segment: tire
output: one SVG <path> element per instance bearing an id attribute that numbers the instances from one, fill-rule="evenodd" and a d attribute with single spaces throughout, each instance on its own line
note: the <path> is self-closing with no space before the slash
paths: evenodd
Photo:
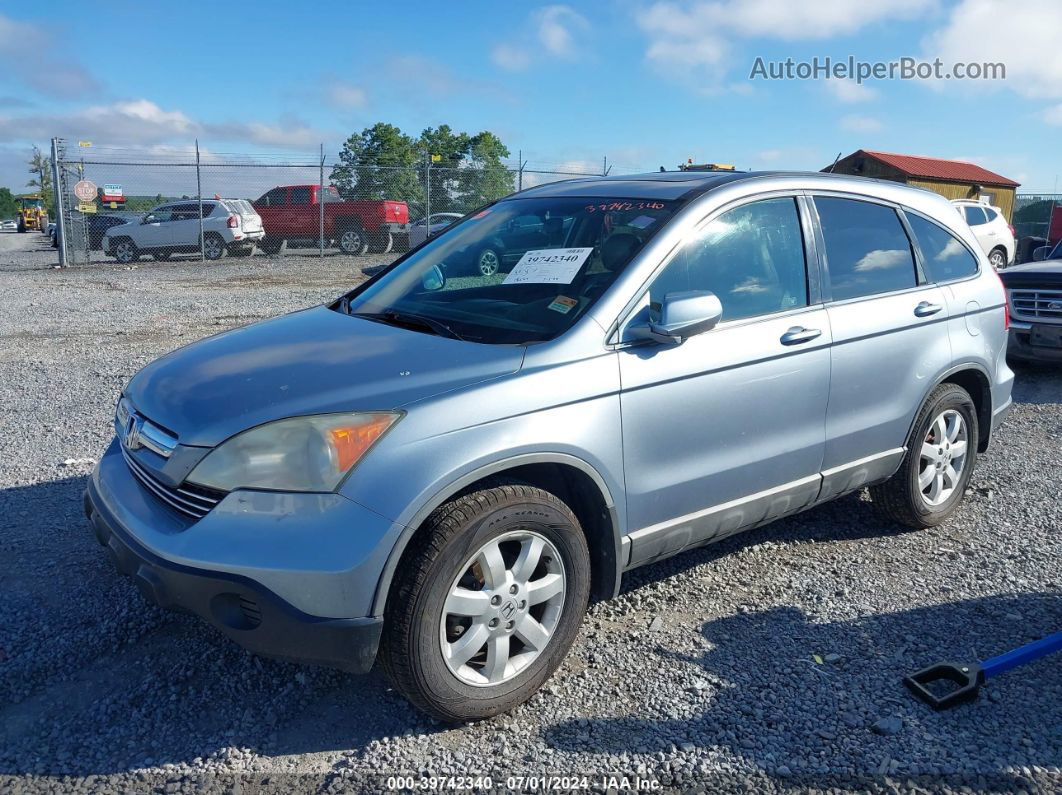
<path id="1" fill-rule="evenodd" d="M 577 634 L 589 600 L 590 562 L 585 536 L 573 512 L 555 495 L 524 483 L 496 480 L 438 507 L 407 547 L 388 596 L 380 659 L 394 686 L 419 709 L 440 720 L 451 722 L 483 719 L 506 711 L 529 699 L 562 662 Z M 524 578 L 517 563 L 538 544 L 540 552 L 537 566 Z M 444 646 L 457 654 L 462 638 L 468 638 L 468 662 L 444 656 Z M 465 594 L 496 591 L 493 596 L 452 602 L 451 592 Z M 449 612 L 451 603 L 481 612 L 475 617 Z M 484 549 L 497 549 L 498 568 L 485 564 Z M 490 665 L 501 660 L 507 661 L 505 668 Z M 533 602 L 535 592 L 547 599 Z M 538 649 L 524 637 L 536 638 Z"/>
<path id="2" fill-rule="evenodd" d="M 172 255 L 172 251 L 168 250 L 161 250 L 159 251 L 153 252 L 152 256 L 156 261 L 163 262 L 170 260 Z"/>
<path id="3" fill-rule="evenodd" d="M 394 239 L 392 234 L 388 231 L 384 231 L 376 234 L 373 244 L 370 249 L 373 253 L 384 254 L 390 253 L 394 246 Z"/>
<path id="4" fill-rule="evenodd" d="M 203 255 L 205 259 L 213 261 L 222 259 L 227 253 L 227 248 L 221 236 L 216 233 L 209 233 L 204 237 L 203 244 Z"/>
<path id="5" fill-rule="evenodd" d="M 337 244 L 341 251 L 347 254 L 354 255 L 362 255 L 368 252 L 369 246 L 367 241 L 363 232 L 359 227 L 351 225 L 342 228 L 339 232 L 339 236 Z"/>
<path id="6" fill-rule="evenodd" d="M 140 252 L 130 238 L 124 237 L 114 242 L 113 246 L 114 256 L 117 261 L 122 264 L 128 264 L 139 260 Z"/>
<path id="7" fill-rule="evenodd" d="M 264 253 L 268 255 L 275 255 L 281 250 L 284 241 L 280 238 L 268 237 L 263 237 L 257 244 L 258 248 Z"/>
<path id="8" fill-rule="evenodd" d="M 995 270 L 1001 270 L 1007 266 L 1007 258 L 1005 249 L 1001 247 L 997 247 L 992 249 L 988 256 L 988 260 Z"/>
<path id="9" fill-rule="evenodd" d="M 477 273 L 482 276 L 492 276 L 499 271 L 501 263 L 500 258 L 496 251 L 492 248 L 484 248 L 476 258 L 475 267 Z"/>
<path id="10" fill-rule="evenodd" d="M 870 488 L 871 499 L 887 517 L 907 527 L 921 529 L 938 525 L 950 517 L 961 503 L 976 463 L 978 453 L 979 431 L 976 409 L 968 391 L 957 385 L 945 382 L 933 390 L 920 410 L 907 443 L 907 451 L 899 469 L 888 481 Z M 965 441 L 961 460 L 956 452 L 958 441 Z M 946 473 L 950 470 L 958 475 L 950 479 Z M 961 420 L 961 426 L 953 420 L 957 417 Z M 942 436 L 945 444 L 939 445 Z"/>

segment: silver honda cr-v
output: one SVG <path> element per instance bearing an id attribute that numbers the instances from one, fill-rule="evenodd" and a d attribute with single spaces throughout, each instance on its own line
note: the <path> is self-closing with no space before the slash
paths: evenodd
<path id="1" fill-rule="evenodd" d="M 208 338 L 158 359 L 133 377 L 118 402 L 114 440 L 91 478 L 85 504 L 96 534 L 116 564 L 155 603 L 196 613 L 252 651 L 362 672 L 379 659 L 399 690 L 420 708 L 447 721 L 497 714 L 529 698 L 565 658 L 590 599 L 615 596 L 624 571 L 795 513 L 866 486 L 886 515 L 911 528 L 940 524 L 957 509 L 976 462 L 1011 403 L 1004 290 L 969 229 L 945 198 L 896 184 L 833 175 L 660 173 L 643 176 L 578 179 L 529 189 L 471 214 L 335 302 Z"/>

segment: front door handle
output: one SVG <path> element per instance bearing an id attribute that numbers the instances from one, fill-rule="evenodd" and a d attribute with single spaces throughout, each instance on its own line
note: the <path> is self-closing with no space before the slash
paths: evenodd
<path id="1" fill-rule="evenodd" d="M 820 336 L 822 332 L 820 329 L 810 329 L 798 326 L 789 328 L 781 337 L 780 340 L 783 345 L 792 345 L 799 344 L 810 341 Z"/>
<path id="2" fill-rule="evenodd" d="M 922 301 L 914 308 L 914 314 L 919 317 L 925 317 L 933 315 L 939 312 L 943 309 L 943 306 L 939 304 L 935 304 L 927 301 Z"/>

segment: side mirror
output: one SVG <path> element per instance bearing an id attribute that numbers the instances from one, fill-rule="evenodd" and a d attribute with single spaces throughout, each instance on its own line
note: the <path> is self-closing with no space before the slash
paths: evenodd
<path id="1" fill-rule="evenodd" d="M 1032 253 L 1032 261 L 1036 262 L 1046 260 L 1051 251 L 1052 247 L 1048 245 L 1049 246 L 1041 246 L 1034 249 Z"/>
<path id="2" fill-rule="evenodd" d="M 650 319 L 648 325 L 648 336 L 657 341 L 674 344 L 681 344 L 685 339 L 705 332 L 716 326 L 722 317 L 722 306 L 718 297 L 710 291 L 697 291 L 668 292 L 664 297 L 661 305 L 659 323 Z"/>
<path id="3" fill-rule="evenodd" d="M 437 265 L 435 265 L 423 274 L 421 278 L 423 288 L 428 291 L 436 291 L 442 289 L 446 283 L 446 277 L 444 271 Z"/>

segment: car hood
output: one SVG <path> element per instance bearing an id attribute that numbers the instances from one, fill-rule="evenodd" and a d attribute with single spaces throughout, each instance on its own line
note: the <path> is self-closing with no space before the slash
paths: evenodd
<path id="1" fill-rule="evenodd" d="M 1053 289 L 1062 288 L 1062 260 L 1046 260 L 1040 262 L 1025 264 L 1008 268 L 999 272 L 1000 277 L 1007 288 L 1030 288 L 1037 287 Z"/>
<path id="2" fill-rule="evenodd" d="M 181 445 L 212 446 L 241 431 L 272 420 L 301 415 L 346 411 L 395 409 L 414 401 L 510 373 L 520 369 L 524 348 L 470 343 L 390 326 L 317 307 L 219 334 L 177 350 L 149 364 L 133 377 L 124 392 L 138 411 L 153 422 L 176 434 Z"/>

